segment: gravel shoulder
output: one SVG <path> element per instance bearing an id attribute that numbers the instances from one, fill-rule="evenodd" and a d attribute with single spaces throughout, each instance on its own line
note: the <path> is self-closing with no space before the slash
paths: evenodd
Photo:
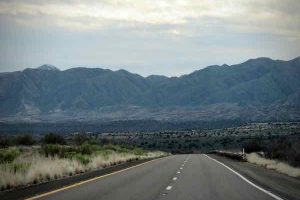
<path id="1" fill-rule="evenodd" d="M 285 199 L 296 200 L 300 200 L 300 179 L 296 178 L 290 177 L 284 174 L 282 174 L 273 170 L 267 169 L 261 166 L 246 162 L 242 162 L 226 158 L 221 156 L 210 154 L 211 157 L 221 162 L 235 170 L 244 176 L 258 185 L 271 192 L 280 196 Z"/>

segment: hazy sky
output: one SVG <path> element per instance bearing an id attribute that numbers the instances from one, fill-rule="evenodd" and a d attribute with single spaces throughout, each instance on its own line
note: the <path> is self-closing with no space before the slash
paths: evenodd
<path id="1" fill-rule="evenodd" d="M 36 67 L 45 63 L 52 64 L 61 69 L 80 66 L 108 68 L 114 70 L 122 68 L 141 75 L 160 74 L 171 76 L 185 74 L 209 65 L 226 63 L 233 64 L 242 62 L 250 58 L 263 57 L 269 57 L 276 59 L 289 60 L 300 55 L 300 0 L 294 0 L 154 0 L 92 0 L 87 1 L 73 0 L 21 0 L 0 0 L 0 71 L 10 71 L 21 70 L 28 67 Z"/>

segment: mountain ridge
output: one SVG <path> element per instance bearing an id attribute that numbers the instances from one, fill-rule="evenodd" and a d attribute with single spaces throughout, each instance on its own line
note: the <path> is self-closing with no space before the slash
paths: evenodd
<path id="1" fill-rule="evenodd" d="M 300 89 L 300 56 L 289 61 L 275 60 L 262 57 L 255 59 L 250 59 L 240 64 L 230 65 L 212 65 L 207 67 L 179 77 L 169 77 L 157 75 L 153 75 L 146 77 L 123 70 L 113 71 L 109 69 L 95 68 L 73 68 L 65 70 L 61 70 L 51 65 L 43 65 L 39 68 L 28 68 L 22 71 L 6 73 L 0 73 L 0 121 L 45 120 L 59 121 L 63 119 L 74 120 L 106 120 L 110 121 L 117 120 L 139 119 L 170 120 L 200 120 L 204 119 L 211 120 L 233 119 L 258 120 L 300 120 L 300 115 L 298 98 Z M 247 117 L 247 113 L 252 116 Z"/>

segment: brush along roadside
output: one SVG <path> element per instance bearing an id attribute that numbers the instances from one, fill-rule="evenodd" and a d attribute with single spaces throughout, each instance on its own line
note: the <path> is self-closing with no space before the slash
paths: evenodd
<path id="1" fill-rule="evenodd" d="M 166 153 L 158 151 L 148 151 L 136 148 L 129 149 L 115 145 L 109 145 L 101 147 L 96 145 L 85 145 L 80 146 L 50 145 L 27 147 L 12 147 L 5 149 L 1 149 L 0 158 L 1 158 L 0 169 L 0 184 L 1 190 L 8 190 L 40 183 L 47 182 L 51 180 L 59 179 L 94 170 L 99 169 L 137 160 L 154 158 L 166 155 Z"/>
<path id="2" fill-rule="evenodd" d="M 222 156 L 232 159 L 240 161 L 247 161 L 246 158 L 245 154 L 242 152 L 236 152 L 226 151 L 216 150 L 212 152 L 209 152 L 215 154 Z"/>
<path id="3" fill-rule="evenodd" d="M 261 156 L 257 153 L 251 153 L 246 155 L 246 158 L 248 162 L 261 166 L 268 168 L 266 169 L 271 169 L 276 171 L 287 175 L 293 177 L 300 177 L 300 168 L 294 167 L 288 164 L 278 160 L 270 159 L 265 158 Z"/>
<path id="4" fill-rule="evenodd" d="M 247 154 L 240 152 L 220 151 L 214 151 L 210 153 L 212 153 L 232 159 L 240 161 L 252 163 L 266 168 L 269 169 L 274 170 L 283 174 L 285 174 L 292 177 L 296 177 L 299 178 L 300 176 L 300 168 L 292 166 L 282 161 L 281 161 L 274 159 L 269 159 L 262 156 L 262 153 L 254 152 Z"/>

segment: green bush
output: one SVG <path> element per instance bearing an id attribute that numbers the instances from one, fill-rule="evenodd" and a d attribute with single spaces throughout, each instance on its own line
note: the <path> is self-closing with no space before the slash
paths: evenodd
<path id="1" fill-rule="evenodd" d="M 245 143 L 244 145 L 244 149 L 246 153 L 248 153 L 257 152 L 262 150 L 262 146 L 261 145 L 257 139 L 253 139 L 255 140 L 251 140 Z"/>
<path id="2" fill-rule="evenodd" d="M 97 146 L 88 144 L 89 143 L 86 143 L 82 144 L 82 145 L 78 147 L 78 153 L 85 154 L 89 155 L 97 151 Z"/>
<path id="3" fill-rule="evenodd" d="M 0 136 L 0 148 L 5 148 L 11 145 L 12 142 L 10 138 L 5 136 Z"/>
<path id="4" fill-rule="evenodd" d="M 50 156 L 57 156 L 61 158 L 72 158 L 75 154 L 90 155 L 97 152 L 97 151 L 101 149 L 99 148 L 95 145 L 91 145 L 87 143 L 82 144 L 84 145 L 76 146 L 70 146 L 55 144 L 47 144 L 43 145 L 41 149 L 43 154 L 47 157 Z"/>
<path id="5" fill-rule="evenodd" d="M 21 145 L 30 146 L 34 144 L 35 142 L 32 137 L 31 135 L 19 135 L 21 136 L 17 136 L 15 139 L 15 144 L 17 145 Z"/>
<path id="6" fill-rule="evenodd" d="M 105 146 L 105 149 L 111 150 L 116 152 L 119 153 L 129 153 L 130 151 L 130 149 L 126 148 L 123 147 L 118 145 L 109 144 Z"/>
<path id="7" fill-rule="evenodd" d="M 78 134 L 73 137 L 75 138 L 73 138 L 76 145 L 80 145 L 84 144 L 84 143 L 89 141 L 89 139 L 86 135 L 82 134 Z"/>
<path id="8" fill-rule="evenodd" d="M 0 152 L 0 163 L 9 163 L 13 161 L 18 155 L 19 157 L 20 151 L 18 149 L 12 148 L 8 148 L 10 149 L 1 149 Z"/>
<path id="9" fill-rule="evenodd" d="M 80 154 L 75 154 L 74 158 L 80 162 L 81 164 L 86 165 L 90 162 L 90 158 L 84 155 Z"/>
<path id="10" fill-rule="evenodd" d="M 140 156 L 145 154 L 147 152 L 143 149 L 139 148 L 135 148 L 134 150 L 133 148 L 133 154 L 137 155 L 141 155 Z"/>
<path id="11" fill-rule="evenodd" d="M 48 133 L 50 134 L 46 134 L 43 139 L 43 143 L 48 144 L 58 144 L 65 145 L 66 143 L 66 141 L 63 136 L 56 134 L 52 133 Z"/>
<path id="12" fill-rule="evenodd" d="M 19 172 L 24 173 L 25 173 L 28 168 L 29 168 L 30 164 L 31 163 L 11 163 L 6 166 L 7 167 L 8 167 L 10 171 L 14 172 L 15 173 Z"/>
<path id="13" fill-rule="evenodd" d="M 46 157 L 53 156 L 51 157 L 57 156 L 61 158 L 65 158 L 69 152 L 75 151 L 70 147 L 66 146 L 57 144 L 46 144 L 42 146 L 42 152 Z"/>
<path id="14" fill-rule="evenodd" d="M 292 166 L 299 167 L 300 165 L 300 138 L 279 138 L 281 139 L 276 139 L 270 142 L 268 142 L 267 146 L 266 144 L 264 150 L 266 157 L 272 159 L 276 159 L 284 161 L 292 165 Z"/>
<path id="15" fill-rule="evenodd" d="M 100 144 L 105 145 L 109 144 L 112 142 L 109 140 L 110 139 L 104 138 L 100 140 Z"/>

